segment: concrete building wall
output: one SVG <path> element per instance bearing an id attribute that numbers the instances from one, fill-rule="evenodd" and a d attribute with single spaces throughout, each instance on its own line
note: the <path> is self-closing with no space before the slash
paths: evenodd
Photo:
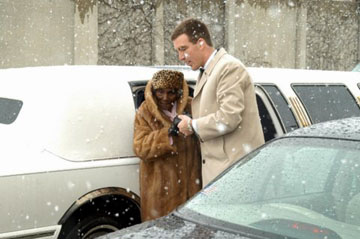
<path id="1" fill-rule="evenodd" d="M 234 39 L 228 44 L 234 44 L 233 48 L 235 49 L 233 54 L 243 60 L 246 65 L 272 67 L 295 68 L 296 58 L 296 47 L 297 11 L 299 9 L 294 6 L 279 5 L 274 3 L 266 7 L 253 6 L 245 2 L 240 4 L 236 4 L 231 8 L 235 9 L 234 16 L 235 30 L 232 31 L 235 33 Z"/>
<path id="2" fill-rule="evenodd" d="M 153 26 L 155 17 L 155 1 L 134 1 L 112 0 L 102 0 L 97 3 L 98 11 L 98 24 L 99 32 L 98 41 L 99 57 L 98 64 L 103 65 L 152 65 L 153 51 L 153 32 L 157 30 L 159 26 L 155 27 Z"/>
<path id="3" fill-rule="evenodd" d="M 74 64 L 74 3 L 61 0 L 0 0 L 0 68 L 31 66 L 54 65 L 65 64 Z"/>
<path id="4" fill-rule="evenodd" d="M 307 31 L 307 44 L 306 67 L 312 69 L 337 70 L 350 70 L 357 64 L 360 53 L 358 48 L 360 31 L 359 33 L 360 1 L 352 0 L 344 0 L 342 1 L 332 1 L 330 5 L 328 1 L 318 1 L 307 5 L 308 12 Z"/>
<path id="5" fill-rule="evenodd" d="M 74 56 L 73 64 L 78 65 L 96 65 L 98 61 L 98 9 L 95 5 L 90 11 L 85 14 L 83 18 L 80 15 L 78 8 L 76 8 L 74 18 L 74 32 L 72 38 L 70 35 L 70 39 L 73 39 L 74 49 L 73 48 Z"/>
<path id="6" fill-rule="evenodd" d="M 74 2 L 69 0 L 0 0 L 0 68 L 32 66 L 62 65 L 83 64 L 97 64 L 98 49 L 97 36 L 97 8 L 95 8 L 85 16 L 83 23 L 81 21 Z"/>
<path id="7" fill-rule="evenodd" d="M 227 23 L 231 28 L 227 33 L 230 52 L 242 60 L 246 65 L 270 67 L 301 68 L 331 70 L 351 70 L 357 63 L 360 55 L 359 46 L 359 17 L 360 1 L 353 0 L 295 1 L 267 0 L 263 1 L 247 0 L 240 1 L 234 0 L 227 0 L 228 10 L 226 16 L 230 19 Z"/>
<path id="8" fill-rule="evenodd" d="M 106 17 L 99 22 L 105 22 L 106 18 L 117 19 L 116 23 L 121 32 L 125 33 L 116 35 L 105 33 L 99 36 L 99 49 L 103 48 L 110 53 L 99 55 L 99 63 L 104 64 L 116 64 L 152 65 L 161 64 L 173 65 L 175 64 L 184 64 L 178 60 L 170 39 L 171 33 L 175 26 L 182 20 L 188 17 L 196 17 L 202 19 L 209 27 L 215 47 L 224 47 L 232 54 L 240 59 L 248 66 L 319 69 L 348 70 L 355 66 L 359 58 L 359 13 L 360 1 L 354 0 L 265 0 L 261 1 L 251 0 L 186 0 L 162 0 L 134 1 L 130 4 L 120 0 L 99 0 L 99 6 L 101 15 Z M 143 17 L 128 13 L 136 9 L 142 8 Z M 125 44 L 111 45 L 102 43 L 102 38 L 109 42 L 125 42 Z M 124 14 L 120 14 L 121 20 L 113 16 L 123 11 L 119 9 L 128 9 Z M 102 5 L 118 9 L 109 13 Z M 136 31 L 146 24 L 146 30 L 140 33 Z M 131 22 L 133 30 L 127 27 Z M 138 40 L 129 40 L 134 37 Z M 126 33 L 130 31 L 135 34 Z"/>
<path id="9" fill-rule="evenodd" d="M 360 0 L 260 0 L 135 0 L 131 1 L 117 0 L 100 0 L 91 3 L 87 0 L 0 0 L 0 68 L 46 65 L 77 64 L 138 65 L 171 65 L 184 64 L 178 60 L 170 38 L 172 30 L 182 20 L 188 17 L 196 17 L 202 19 L 209 27 L 215 47 L 223 47 L 249 66 L 345 70 L 350 70 L 360 59 L 360 22 L 359 18 Z"/>
<path id="10" fill-rule="evenodd" d="M 223 0 L 189 0 L 185 2 L 184 0 L 158 0 L 136 1 L 125 2 L 122 0 L 98 0 L 99 34 L 99 59 L 98 64 L 117 65 L 166 65 L 182 64 L 178 60 L 170 38 L 172 30 L 182 20 L 187 17 L 196 16 L 200 17 L 210 26 L 210 30 L 214 33 L 213 36 L 214 45 L 219 46 L 223 46 L 224 40 L 224 7 Z"/>

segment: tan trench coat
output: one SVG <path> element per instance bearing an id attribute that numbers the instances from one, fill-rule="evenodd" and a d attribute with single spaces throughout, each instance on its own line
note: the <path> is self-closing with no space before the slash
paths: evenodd
<path id="1" fill-rule="evenodd" d="M 140 166 L 140 179 L 141 213 L 143 221 L 154 219 L 163 216 L 167 214 L 190 198 L 194 194 L 201 189 L 201 163 L 200 150 L 198 140 L 195 136 L 177 136 L 173 137 L 173 145 L 170 145 L 168 130 L 171 124 L 170 120 L 157 106 L 151 90 L 151 84 L 149 81 L 145 91 L 145 100 L 137 111 L 135 119 L 134 139 L 133 146 L 135 154 L 141 159 Z M 188 96 L 188 89 L 186 81 L 183 87 L 183 96 L 178 100 L 177 107 L 177 114 L 182 114 L 187 112 L 191 113 L 191 100 Z"/>
<path id="2" fill-rule="evenodd" d="M 224 49 L 220 49 L 216 54 L 207 67 L 201 77 L 197 82 L 192 103 L 192 117 L 196 119 L 197 133 L 201 142 L 202 166 L 202 171 L 203 187 L 207 184 L 220 173 L 242 157 L 245 154 L 264 143 L 264 138 L 256 101 L 254 86 L 250 77 L 242 63 L 237 59 L 228 54 Z"/>

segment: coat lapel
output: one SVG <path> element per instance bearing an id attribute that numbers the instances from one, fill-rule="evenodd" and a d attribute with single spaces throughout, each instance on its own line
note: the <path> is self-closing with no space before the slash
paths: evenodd
<path id="1" fill-rule="evenodd" d="M 199 75 L 194 92 L 194 97 L 192 98 L 196 98 L 199 94 L 206 83 L 208 78 L 209 78 L 214 68 L 217 63 L 226 52 L 224 48 L 221 48 L 216 54 L 209 64 L 209 65 L 205 70 L 201 76 Z"/>
<path id="2" fill-rule="evenodd" d="M 199 77 L 198 77 L 194 92 L 194 96 L 193 96 L 194 98 L 198 95 L 205 83 L 207 78 L 205 75 L 205 71 L 201 76 L 199 74 Z"/>

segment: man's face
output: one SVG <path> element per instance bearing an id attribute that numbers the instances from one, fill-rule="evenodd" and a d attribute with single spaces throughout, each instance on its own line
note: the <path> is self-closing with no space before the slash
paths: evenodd
<path id="1" fill-rule="evenodd" d="M 192 70 L 196 70 L 203 66 L 202 57 L 201 47 L 202 47 L 200 43 L 195 44 L 190 42 L 187 35 L 186 34 L 182 34 L 173 41 L 174 48 L 175 48 L 178 53 L 179 60 L 183 61 L 184 63 L 192 68 Z"/>

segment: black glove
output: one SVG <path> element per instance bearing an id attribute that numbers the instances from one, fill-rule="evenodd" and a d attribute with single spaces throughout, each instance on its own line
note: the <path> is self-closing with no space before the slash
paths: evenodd
<path id="1" fill-rule="evenodd" d="M 178 136 L 179 132 L 178 124 L 180 123 L 181 119 L 177 116 L 176 116 L 173 121 L 168 131 L 168 134 L 171 136 Z"/>

